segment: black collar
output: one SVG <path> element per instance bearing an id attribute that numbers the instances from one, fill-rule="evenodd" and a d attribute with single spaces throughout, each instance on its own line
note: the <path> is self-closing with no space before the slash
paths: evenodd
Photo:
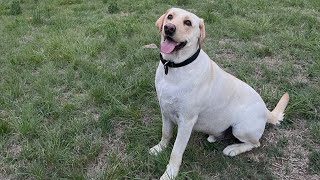
<path id="1" fill-rule="evenodd" d="M 195 60 L 198 56 L 200 52 L 201 49 L 199 48 L 196 52 L 195 54 L 194 54 L 189 58 L 182 62 L 177 64 L 171 61 L 170 61 L 163 59 L 161 52 L 160 55 L 160 59 L 164 66 L 165 73 L 167 76 L 168 72 L 168 67 L 175 68 L 176 68 L 188 65 L 189 64 Z"/>

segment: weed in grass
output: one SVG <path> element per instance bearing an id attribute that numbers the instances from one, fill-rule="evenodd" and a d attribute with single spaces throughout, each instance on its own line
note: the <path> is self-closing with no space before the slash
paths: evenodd
<path id="1" fill-rule="evenodd" d="M 14 123 L 13 125 L 17 133 L 27 137 L 32 138 L 39 136 L 38 131 L 39 133 L 40 123 L 40 117 L 36 114 L 34 106 L 31 104 L 27 104 L 22 107 L 22 111 L 20 115 L 17 118 L 17 120 L 13 121 Z"/>
<path id="2" fill-rule="evenodd" d="M 175 3 L 179 6 L 186 5 L 190 3 L 190 0 L 175 0 L 176 2 Z"/>
<path id="3" fill-rule="evenodd" d="M 229 17 L 235 14 L 235 10 L 232 4 L 233 3 L 229 3 L 229 2 L 225 4 L 225 9 L 226 9 L 224 13 L 225 16 L 228 17 Z"/>
<path id="4" fill-rule="evenodd" d="M 3 135 L 9 133 L 11 130 L 9 123 L 4 120 L 5 119 L 0 118 L 0 135 Z"/>
<path id="5" fill-rule="evenodd" d="M 45 10 L 45 14 L 46 18 L 50 19 L 51 18 L 53 13 L 52 14 L 52 9 L 49 7 L 48 6 Z"/>
<path id="6" fill-rule="evenodd" d="M 320 143 L 320 122 L 318 121 L 311 123 L 311 130 L 310 132 L 312 137 L 314 141 L 314 142 L 319 143 Z"/>
<path id="7" fill-rule="evenodd" d="M 288 144 L 288 139 L 284 137 L 280 139 L 279 139 L 277 143 L 277 146 L 283 148 L 285 148 Z"/>
<path id="8" fill-rule="evenodd" d="M 43 19 L 41 10 L 37 8 L 36 7 L 33 11 L 32 16 L 32 23 L 36 25 L 39 25 L 43 23 Z"/>
<path id="9" fill-rule="evenodd" d="M 272 53 L 269 47 L 264 46 L 262 47 L 258 47 L 254 48 L 253 53 L 255 53 L 256 56 L 260 58 L 265 58 L 263 57 L 271 56 L 272 54 Z"/>
<path id="10" fill-rule="evenodd" d="M 109 133 L 111 132 L 113 128 L 113 124 L 111 119 L 114 114 L 111 113 L 113 112 L 107 111 L 103 113 L 99 118 L 99 126 L 102 130 L 102 131 L 104 134 Z"/>
<path id="11" fill-rule="evenodd" d="M 111 22 L 107 25 L 106 26 L 105 32 L 109 42 L 114 43 L 116 42 L 120 34 L 120 25 L 114 22 Z"/>
<path id="12" fill-rule="evenodd" d="M 123 59 L 127 56 L 127 52 L 128 48 L 126 44 L 120 44 L 118 47 L 118 53 L 121 59 Z"/>
<path id="13" fill-rule="evenodd" d="M 76 115 L 77 111 L 77 109 L 78 109 L 76 105 L 71 103 L 66 103 L 62 108 L 60 113 L 61 113 L 62 116 L 60 116 L 66 118 L 69 119 L 67 118 L 72 118 Z"/>
<path id="14" fill-rule="evenodd" d="M 114 14 L 119 12 L 120 10 L 117 2 L 115 1 L 113 1 L 113 3 L 112 1 L 108 7 L 108 11 L 110 14 Z"/>
<path id="15" fill-rule="evenodd" d="M 18 0 L 14 1 L 13 1 L 11 5 L 10 12 L 11 15 L 18 15 L 22 13 L 21 4 L 20 6 L 20 1 L 16 1 Z"/>
<path id="16" fill-rule="evenodd" d="M 215 9 L 210 8 L 210 4 L 208 8 L 207 7 L 205 11 L 200 12 L 199 16 L 204 19 L 205 23 L 219 23 L 220 19 L 219 15 L 216 14 L 214 10 Z"/>
<path id="17" fill-rule="evenodd" d="M 297 7 L 301 8 L 305 7 L 305 4 L 303 0 L 294 0 L 292 1 L 286 1 L 285 4 L 292 7 Z"/>
<path id="18" fill-rule="evenodd" d="M 82 0 L 60 0 L 60 3 L 58 4 L 63 5 L 67 5 L 80 4 L 84 1 Z"/>
<path id="19" fill-rule="evenodd" d="M 111 100 L 110 95 L 109 97 L 107 92 L 106 94 L 107 88 L 102 85 L 97 85 L 96 87 L 92 88 L 91 93 L 91 95 L 93 99 L 96 103 L 101 104 L 105 103 L 107 104 L 111 102 Z"/>

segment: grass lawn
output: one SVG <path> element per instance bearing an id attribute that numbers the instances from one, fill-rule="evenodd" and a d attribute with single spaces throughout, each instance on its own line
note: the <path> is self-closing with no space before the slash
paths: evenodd
<path id="1" fill-rule="evenodd" d="M 158 157 L 149 156 L 147 151 L 161 139 L 161 117 L 154 86 L 155 71 L 159 61 L 159 49 L 147 49 L 142 46 L 149 44 L 159 44 L 159 34 L 154 25 L 156 19 L 172 6 L 178 6 L 193 12 L 205 20 L 207 36 L 203 48 L 212 59 L 224 69 L 250 85 L 259 92 L 269 108 L 273 109 L 283 93 L 287 91 L 291 97 L 284 121 L 280 127 L 268 126 L 261 140 L 261 147 L 233 158 L 222 155 L 223 148 L 234 140 L 227 138 L 212 144 L 206 141 L 207 134 L 193 133 L 185 153 L 178 179 L 320 179 L 320 0 L 314 0 L 186 0 L 162 1 L 142 0 L 138 1 L 120 0 L 0 0 L 0 179 L 155 179 L 161 176 L 168 162 L 172 146 Z"/>

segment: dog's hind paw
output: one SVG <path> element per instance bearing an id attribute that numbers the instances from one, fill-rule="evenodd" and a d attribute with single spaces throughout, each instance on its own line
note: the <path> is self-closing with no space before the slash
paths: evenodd
<path id="1" fill-rule="evenodd" d="M 151 155 L 155 155 L 155 156 L 159 154 L 164 148 L 165 147 L 163 147 L 159 144 L 157 145 L 153 146 L 155 147 L 150 148 L 149 153 Z"/>
<path id="2" fill-rule="evenodd" d="M 223 154 L 227 156 L 231 156 L 232 157 L 244 152 L 249 151 L 254 148 L 260 146 L 260 143 L 259 142 L 255 144 L 247 143 L 243 143 L 230 145 L 226 147 L 223 151 Z"/>
<path id="3" fill-rule="evenodd" d="M 210 135 L 207 139 L 207 141 L 211 143 L 216 142 L 216 140 L 214 136 Z"/>

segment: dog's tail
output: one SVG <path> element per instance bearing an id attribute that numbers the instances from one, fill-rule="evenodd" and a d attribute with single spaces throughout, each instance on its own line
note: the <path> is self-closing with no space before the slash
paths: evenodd
<path id="1" fill-rule="evenodd" d="M 287 93 L 285 93 L 281 98 L 277 104 L 274 110 L 270 112 L 270 111 L 268 112 L 267 117 L 267 122 L 275 125 L 280 123 L 283 119 L 284 113 L 284 111 L 289 101 L 289 94 Z"/>

